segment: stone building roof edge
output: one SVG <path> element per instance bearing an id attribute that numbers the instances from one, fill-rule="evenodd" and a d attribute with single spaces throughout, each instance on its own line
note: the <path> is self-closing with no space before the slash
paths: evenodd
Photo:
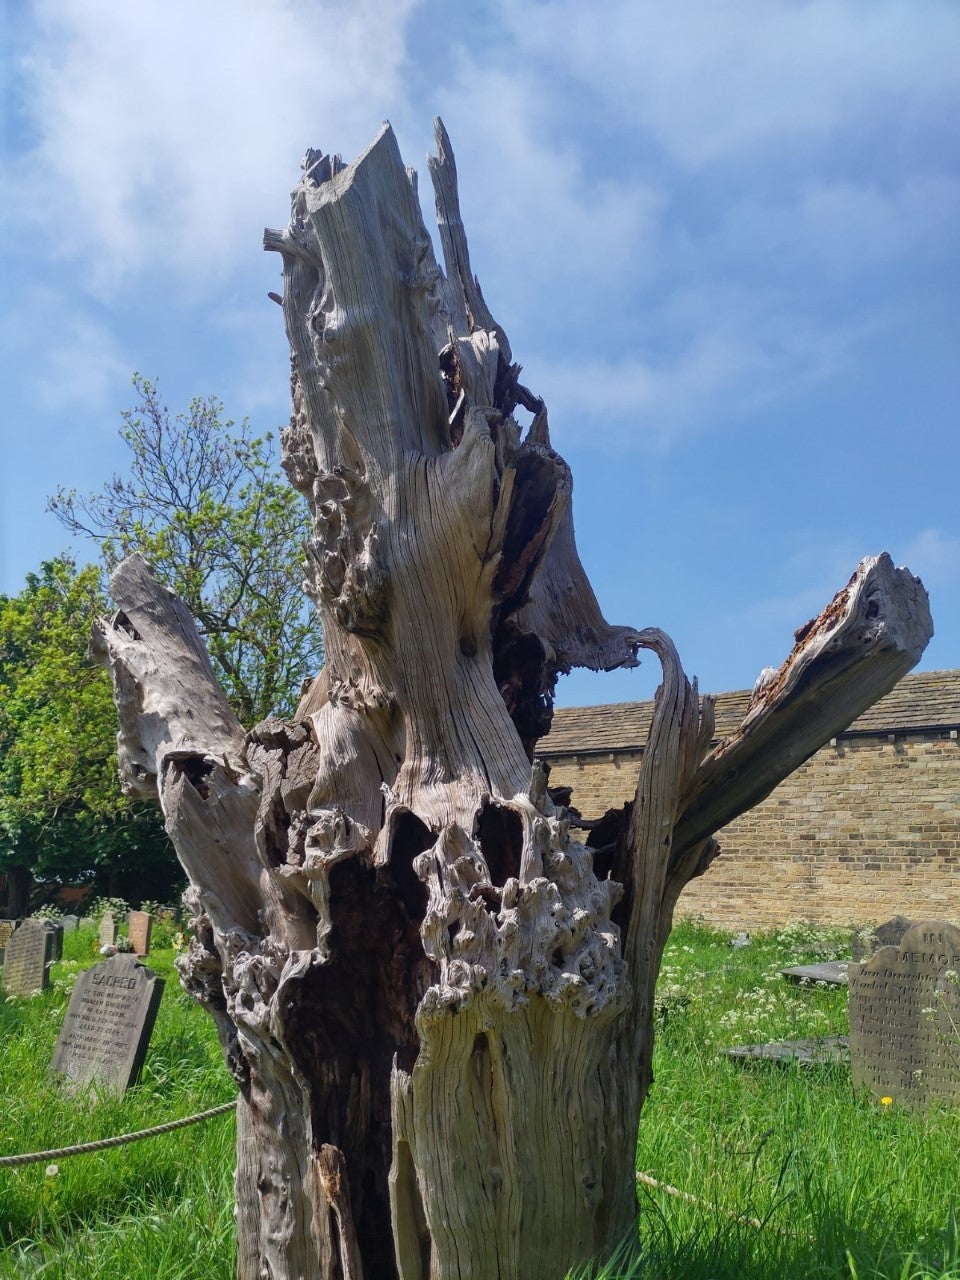
<path id="1" fill-rule="evenodd" d="M 839 737 L 882 736 L 889 734 L 960 728 L 960 669 L 908 674 L 886 695 L 854 721 Z M 536 754 L 545 758 L 574 755 L 588 756 L 628 750 L 640 750 L 644 747 L 654 704 L 650 701 L 556 709 L 550 734 L 539 740 Z M 735 731 L 746 713 L 751 695 L 750 690 L 741 690 L 715 694 L 716 740 L 725 737 Z"/>

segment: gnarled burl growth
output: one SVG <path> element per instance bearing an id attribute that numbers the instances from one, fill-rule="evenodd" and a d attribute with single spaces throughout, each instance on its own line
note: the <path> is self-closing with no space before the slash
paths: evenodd
<path id="1" fill-rule="evenodd" d="M 883 558 L 867 564 L 790 658 L 731 742 L 708 754 L 713 718 L 662 632 L 606 624 L 575 551 L 569 469 L 551 446 L 544 401 L 522 384 L 504 329 L 494 320 L 471 270 L 449 141 L 440 125 L 431 166 L 446 270 L 439 269 L 421 218 L 414 177 L 404 168 L 389 126 L 353 165 L 309 151 L 287 228 L 264 236 L 284 265 L 283 313 L 292 353 L 293 418 L 283 437 L 284 468 L 311 508 L 306 587 L 324 624 L 327 664 L 290 722 L 267 721 L 245 735 L 222 698 L 189 615 L 136 557 L 122 564 L 112 583 L 119 614 L 100 626 L 93 646 L 114 674 L 122 774 L 133 792 L 158 797 L 189 881 L 195 936 L 181 968 L 184 984 L 213 1014 L 240 1093 L 237 1186 L 240 1279 L 516 1280 L 555 1276 L 614 1247 L 631 1231 L 636 1212 L 633 1171 L 637 1119 L 650 1082 L 654 984 L 678 892 L 717 852 L 711 834 L 890 687 L 917 659 L 931 630 L 922 587 Z M 635 663 L 639 647 L 654 652 L 665 672 L 633 805 L 607 823 L 604 849 L 588 848 L 551 795 L 533 748 L 549 726 L 556 675 L 578 665 L 602 670 Z"/>

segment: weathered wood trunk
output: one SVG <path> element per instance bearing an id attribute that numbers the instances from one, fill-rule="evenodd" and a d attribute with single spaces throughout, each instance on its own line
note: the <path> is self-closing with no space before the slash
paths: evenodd
<path id="1" fill-rule="evenodd" d="M 806 628 L 783 669 L 764 680 L 740 732 L 710 752 L 712 707 L 687 680 L 666 635 L 606 624 L 574 550 L 569 469 L 551 447 L 544 404 L 521 385 L 504 330 L 493 320 L 470 268 L 449 143 L 438 125 L 438 157 L 431 162 L 447 274 L 437 268 L 416 195 L 388 126 L 354 165 L 308 152 L 288 228 L 264 239 L 283 259 L 283 312 L 292 351 L 293 417 L 283 441 L 285 469 L 312 509 L 306 585 L 324 622 L 327 662 L 291 723 L 266 722 L 245 736 L 222 696 L 187 612 L 134 557 L 113 578 L 118 616 L 101 626 L 95 645 L 112 670 L 120 719 L 120 767 L 131 791 L 158 796 L 190 882 L 195 934 L 182 980 L 215 1018 L 240 1093 L 237 1179 L 239 1274 L 242 1279 L 544 1280 L 614 1248 L 634 1228 L 634 1149 L 639 1112 L 650 1083 L 654 985 L 678 893 L 717 853 L 712 836 L 884 692 L 917 660 L 932 630 L 922 585 L 884 556 L 865 562 L 821 618 Z M 584 837 L 533 755 L 549 724 L 556 676 L 572 668 L 634 665 L 639 647 L 654 651 L 665 672 L 634 802 Z M 533 417 L 525 432 L 513 417 L 519 405 Z"/>

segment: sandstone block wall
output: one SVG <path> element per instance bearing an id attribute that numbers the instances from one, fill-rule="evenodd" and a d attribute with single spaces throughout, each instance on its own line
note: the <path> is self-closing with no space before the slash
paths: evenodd
<path id="1" fill-rule="evenodd" d="M 723 852 L 707 874 L 686 888 L 677 908 L 679 916 L 698 917 L 717 927 L 748 930 L 774 927 L 800 919 L 839 925 L 875 922 L 899 913 L 915 919 L 937 917 L 960 921 L 960 744 L 946 733 L 918 735 L 841 738 L 819 752 L 777 788 L 767 800 L 717 834 Z M 626 751 L 604 756 L 549 756 L 552 784 L 573 787 L 572 803 L 587 817 L 595 817 L 633 797 L 640 752 Z"/>

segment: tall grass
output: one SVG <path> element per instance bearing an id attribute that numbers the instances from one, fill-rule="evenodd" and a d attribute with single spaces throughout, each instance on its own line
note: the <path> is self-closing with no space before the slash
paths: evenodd
<path id="1" fill-rule="evenodd" d="M 774 1277 L 832 1277 L 859 1280 L 960 1280 L 955 1203 L 960 1184 L 960 1114 L 943 1109 L 915 1114 L 852 1091 L 847 1066 L 807 1066 L 760 1061 L 747 1065 L 725 1057 L 724 1048 L 767 1040 L 846 1033 L 846 988 L 792 985 L 779 975 L 785 965 L 828 958 L 848 958 L 847 937 L 803 927 L 755 938 L 742 950 L 731 949 L 728 936 L 681 924 L 670 938 L 659 987 L 661 1023 L 654 1064 L 655 1082 L 641 1120 L 637 1166 L 662 1181 L 694 1194 L 705 1203 L 695 1206 L 654 1189 L 640 1187 L 642 1256 L 647 1269 L 607 1273 L 693 1280 L 767 1280 Z M 765 1224 L 760 1230 L 736 1219 L 747 1214 Z"/>
<path id="2" fill-rule="evenodd" d="M 742 950 L 732 949 L 727 935 L 682 924 L 670 939 L 658 992 L 659 1034 L 654 1064 L 655 1082 L 640 1125 L 638 1168 L 699 1198 L 695 1205 L 644 1185 L 638 1187 L 639 1231 L 618 1256 L 588 1274 L 614 1280 L 960 1280 L 960 1250 L 954 1204 L 960 1183 L 960 1114 L 946 1110 L 912 1113 L 852 1093 L 847 1068 L 733 1062 L 722 1053 L 729 1045 L 847 1031 L 844 989 L 791 986 L 780 977 L 779 968 L 807 960 L 844 957 L 845 938 L 802 927 L 755 939 Z M 72 1280 L 230 1280 L 234 1268 L 232 1176 L 236 1125 L 229 1113 L 191 1128 L 104 1152 L 63 1159 L 52 1174 L 42 1164 L 0 1171 L 0 1280 L 36 1276 Z M 230 1100 L 234 1094 L 211 1022 L 180 990 L 169 952 L 154 953 L 147 963 L 168 980 L 142 1080 L 122 1098 L 78 1103 L 62 1097 L 46 1073 L 74 974 L 96 958 L 93 933 L 67 935 L 65 963 L 54 968 L 54 989 L 37 998 L 0 1003 L 0 1154 L 53 1148 L 143 1128 Z"/>

